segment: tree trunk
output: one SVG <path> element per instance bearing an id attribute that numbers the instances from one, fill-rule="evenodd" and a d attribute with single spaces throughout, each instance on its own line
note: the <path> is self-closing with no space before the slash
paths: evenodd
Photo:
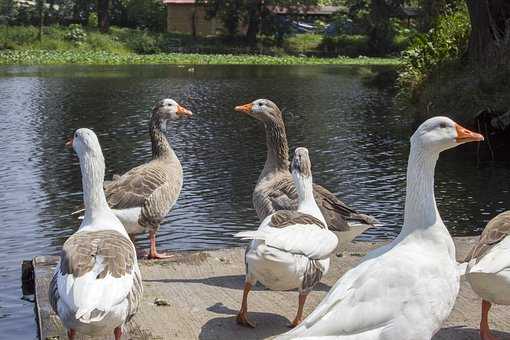
<path id="1" fill-rule="evenodd" d="M 248 26 L 246 36 L 246 40 L 248 44 L 252 45 L 256 45 L 257 39 L 257 35 L 259 32 L 260 23 L 261 15 L 261 0 L 253 0 L 249 1 L 248 10 Z"/>
<path id="2" fill-rule="evenodd" d="M 471 60 L 477 63 L 486 65 L 501 61 L 503 56 L 510 48 L 510 4 L 505 0 L 466 0 L 471 22 L 471 32 L 468 50 L 468 55 Z"/>
<path id="3" fill-rule="evenodd" d="M 109 8 L 110 0 L 98 0 L 97 3 L 97 8 L 98 24 L 100 32 L 104 33 L 108 32 L 109 28 Z"/>
<path id="4" fill-rule="evenodd" d="M 196 5 L 193 7 L 191 19 L 192 37 L 195 38 L 196 38 L 197 34 L 196 29 Z"/>
<path id="5" fill-rule="evenodd" d="M 44 0 L 40 0 L 38 1 L 39 19 L 38 36 L 38 40 L 41 41 L 42 41 L 43 32 L 44 20 L 44 12 L 45 2 Z"/>

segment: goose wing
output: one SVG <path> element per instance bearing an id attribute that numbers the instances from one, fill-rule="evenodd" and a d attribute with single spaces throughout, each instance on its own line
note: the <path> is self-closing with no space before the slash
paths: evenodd
<path id="1" fill-rule="evenodd" d="M 414 301 L 421 301 L 420 297 L 427 298 L 428 293 L 416 288 L 419 277 L 418 273 L 410 269 L 414 267 L 412 263 L 408 263 L 403 271 L 401 260 L 396 260 L 388 262 L 378 257 L 365 261 L 349 271 L 339 280 L 313 312 L 297 327 L 291 331 L 276 338 L 279 340 L 325 336 L 331 336 L 339 340 L 372 340 L 391 337 L 399 327 L 400 323 L 405 321 L 407 312 L 419 312 L 419 308 L 415 309 L 417 305 Z"/>
<path id="2" fill-rule="evenodd" d="M 105 187 L 105 192 L 108 204 L 113 209 L 125 209 L 137 207 L 142 207 L 147 199 L 156 191 L 168 183 L 168 174 L 164 169 L 151 162 L 132 169 L 116 180 Z"/>
<path id="3" fill-rule="evenodd" d="M 74 313 L 76 318 L 86 322 L 97 321 L 102 319 L 112 307 L 120 304 L 127 300 L 128 306 L 128 315 L 134 314 L 138 307 L 142 292 L 141 278 L 136 258 L 136 253 L 133 245 L 126 237 L 116 231 L 108 230 L 90 231 L 79 232 L 71 236 L 64 244 L 59 265 L 50 286 L 50 299 L 53 308 L 58 312 L 59 303 Z"/>
<path id="4" fill-rule="evenodd" d="M 249 239 L 264 240 L 266 245 L 290 253 L 304 255 L 311 259 L 323 259 L 329 257 L 336 249 L 338 242 L 336 235 L 327 229 L 322 222 L 313 216 L 296 211 L 285 211 L 276 212 L 265 219 L 257 231 L 238 232 L 235 236 L 245 239 Z"/>
<path id="5" fill-rule="evenodd" d="M 469 262 L 473 259 L 477 259 L 477 262 L 492 249 L 495 245 L 499 243 L 510 234 L 510 211 L 506 211 L 498 215 L 491 220 L 487 225 L 481 235 L 478 241 L 472 248 L 465 259 L 465 262 Z"/>

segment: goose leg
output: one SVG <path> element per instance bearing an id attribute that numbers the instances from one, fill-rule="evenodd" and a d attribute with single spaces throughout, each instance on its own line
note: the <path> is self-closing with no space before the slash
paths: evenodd
<path id="1" fill-rule="evenodd" d="M 482 300 L 482 315 L 480 325 L 480 336 L 481 340 L 496 340 L 496 339 L 491 333 L 490 328 L 488 322 L 488 314 L 491 307 L 491 303 L 485 300 Z"/>
<path id="2" fill-rule="evenodd" d="M 156 243 L 156 231 L 154 230 L 150 230 L 149 233 L 150 247 L 150 251 L 148 257 L 150 259 L 164 259 L 169 258 L 174 256 L 172 254 L 160 253 L 157 252 Z"/>
<path id="3" fill-rule="evenodd" d="M 303 314 L 304 303 L 305 304 L 308 293 L 309 292 L 300 292 L 299 295 L 298 302 L 299 302 L 298 306 L 298 310 L 296 316 L 294 320 L 289 326 L 291 328 L 293 328 L 297 326 L 301 323 Z"/>
<path id="4" fill-rule="evenodd" d="M 241 307 L 239 312 L 237 316 L 237 323 L 244 326 L 248 327 L 255 328 L 255 323 L 252 322 L 248 320 L 247 313 L 247 298 L 252 286 L 249 282 L 245 282 L 243 293 L 243 298 Z"/>
<path id="5" fill-rule="evenodd" d="M 122 336 L 122 328 L 119 326 L 114 329 L 114 332 L 115 340 L 120 340 Z"/>
<path id="6" fill-rule="evenodd" d="M 144 250 L 138 249 L 140 248 L 136 246 L 135 239 L 135 235 L 133 234 L 128 234 L 129 237 L 131 241 L 135 247 L 136 254 L 138 258 L 141 258 L 147 256 L 147 252 Z"/>
<path id="7" fill-rule="evenodd" d="M 75 336 L 76 332 L 74 329 L 69 329 L 67 333 L 68 337 L 69 340 L 73 340 Z"/>

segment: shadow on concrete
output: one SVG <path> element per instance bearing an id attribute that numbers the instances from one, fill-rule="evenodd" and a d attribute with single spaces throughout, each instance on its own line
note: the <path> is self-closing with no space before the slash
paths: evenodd
<path id="1" fill-rule="evenodd" d="M 208 285 L 213 286 L 232 289 L 242 290 L 244 287 L 244 283 L 245 275 L 228 275 L 226 276 L 217 276 L 200 279 L 144 279 L 143 282 L 150 282 L 173 283 L 200 283 Z M 314 291 L 321 291 L 328 292 L 331 288 L 331 287 L 321 282 L 315 286 Z M 252 291 L 262 291 L 267 289 L 263 287 L 259 282 L 257 285 L 253 287 Z"/>
<path id="2" fill-rule="evenodd" d="M 433 340 L 461 339 L 464 340 L 480 340 L 479 329 L 477 328 L 472 328 L 461 326 L 453 326 L 451 327 L 446 327 L 441 329 L 432 339 Z M 491 334 L 499 340 L 510 340 L 510 333 L 493 330 Z"/>
<path id="3" fill-rule="evenodd" d="M 284 333 L 289 330 L 288 326 L 291 321 L 280 315 L 271 313 L 253 312 L 248 313 L 249 319 L 257 325 L 254 329 L 241 326 L 237 324 L 236 319 L 237 311 L 229 308 L 218 302 L 206 309 L 219 314 L 230 315 L 227 317 L 219 317 L 209 320 L 206 324 L 202 326 L 201 331 L 199 335 L 199 339 L 209 340 L 230 339 L 261 339 Z"/>

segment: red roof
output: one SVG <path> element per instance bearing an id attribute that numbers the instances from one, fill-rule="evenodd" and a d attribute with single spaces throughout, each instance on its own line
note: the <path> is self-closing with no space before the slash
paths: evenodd
<path id="1" fill-rule="evenodd" d="M 197 1 L 193 0 L 162 0 L 163 4 L 193 4 Z"/>

